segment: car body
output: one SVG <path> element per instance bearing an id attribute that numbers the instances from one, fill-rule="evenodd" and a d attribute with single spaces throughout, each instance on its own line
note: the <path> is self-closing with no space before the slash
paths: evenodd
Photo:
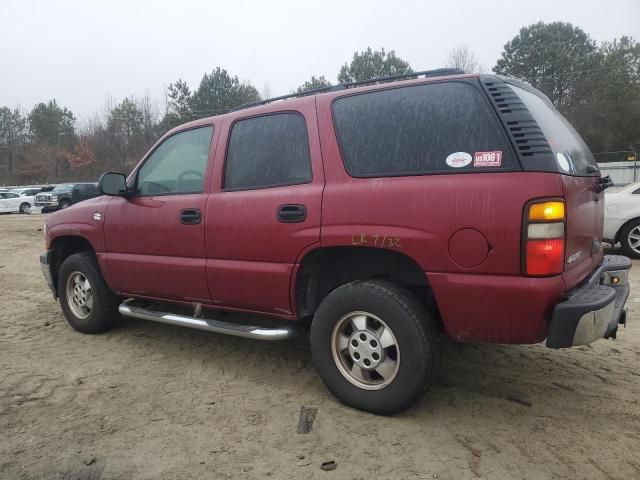
<path id="1" fill-rule="evenodd" d="M 50 191 L 40 193 L 36 196 L 35 205 L 42 208 L 43 213 L 60 209 L 64 209 L 74 204 L 98 196 L 97 183 L 72 183 L 70 184 L 63 184 L 57 185 Z"/>
<path id="2" fill-rule="evenodd" d="M 457 342 L 530 343 L 546 340 L 549 347 L 562 348 L 615 336 L 619 322 L 624 322 L 629 258 L 602 255 L 604 181 L 585 143 L 540 92 L 515 80 L 489 75 L 460 75 L 439 71 L 403 81 L 368 81 L 374 85 L 349 85 L 249 107 L 177 127 L 161 138 L 127 178 L 105 173 L 99 185 L 104 195 L 49 217 L 46 227 L 47 253 L 41 257 L 43 272 L 71 325 L 82 331 L 99 331 L 111 325 L 111 317 L 95 313 L 94 300 L 125 315 L 255 338 L 282 338 L 292 322 L 311 322 L 312 355 L 318 372 L 334 394 L 350 405 L 378 413 L 393 413 L 409 406 L 430 382 L 438 359 L 437 335 L 440 331 Z M 221 311 L 273 317 L 285 323 L 272 330 L 247 328 L 211 317 Z"/>
<path id="3" fill-rule="evenodd" d="M 30 211 L 31 207 L 35 205 L 35 195 L 43 191 L 43 187 L 23 187 L 21 188 L 17 188 L 12 190 L 12 192 L 17 193 L 21 197 L 21 201 L 19 207 L 19 213 L 26 213 Z"/>
<path id="4" fill-rule="evenodd" d="M 29 213 L 30 210 L 34 202 L 34 197 L 31 195 L 21 195 L 21 193 L 14 191 L 0 191 L 0 212 L 7 213 Z M 30 193 L 28 191 L 22 193 Z"/>
<path id="5" fill-rule="evenodd" d="M 604 240 L 614 245 L 620 242 L 625 254 L 634 258 L 640 258 L 640 183 L 633 183 L 616 192 L 605 194 L 604 230 L 603 235 Z"/>

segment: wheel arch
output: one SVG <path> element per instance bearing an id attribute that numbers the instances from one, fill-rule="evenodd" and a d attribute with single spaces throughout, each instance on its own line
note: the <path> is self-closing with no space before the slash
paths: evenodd
<path id="1" fill-rule="evenodd" d="M 315 312 L 323 298 L 337 287 L 356 280 L 379 279 L 387 280 L 403 287 L 414 293 L 420 302 L 432 311 L 440 323 L 440 317 L 435 299 L 427 277 L 417 262 L 412 258 L 404 253 L 388 249 L 368 247 L 337 246 L 339 247 L 320 247 L 306 253 L 302 259 L 296 273 L 294 291 L 297 318 L 311 318 Z"/>
<path id="2" fill-rule="evenodd" d="M 631 218 L 624 222 L 618 229 L 613 239 L 613 244 L 611 245 L 614 245 L 620 241 L 620 236 L 622 231 L 631 223 L 636 221 L 640 221 L 640 216 L 636 216 L 636 217 Z"/>
<path id="3" fill-rule="evenodd" d="M 60 267 L 66 258 L 73 254 L 83 252 L 91 252 L 95 254 L 95 249 L 91 242 L 86 238 L 78 235 L 65 235 L 54 238 L 51 242 L 50 249 L 53 253 L 51 257 L 51 262 L 50 267 L 54 286 L 57 286 L 58 282 L 58 274 Z"/>

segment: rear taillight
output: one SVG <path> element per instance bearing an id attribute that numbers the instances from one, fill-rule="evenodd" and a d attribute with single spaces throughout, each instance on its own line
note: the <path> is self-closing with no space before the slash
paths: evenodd
<path id="1" fill-rule="evenodd" d="M 523 235 L 523 273 L 532 276 L 548 276 L 562 273 L 564 262 L 565 240 L 565 203 L 556 199 L 552 201 L 538 201 L 528 204 L 525 213 Z"/>

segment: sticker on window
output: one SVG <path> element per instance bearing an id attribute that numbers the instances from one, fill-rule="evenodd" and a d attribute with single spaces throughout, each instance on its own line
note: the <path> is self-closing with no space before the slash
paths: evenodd
<path id="1" fill-rule="evenodd" d="M 570 172 L 571 170 L 569 159 L 563 153 L 559 152 L 558 152 L 556 156 L 558 165 L 560 166 L 560 168 L 566 172 Z"/>
<path id="2" fill-rule="evenodd" d="M 456 152 L 447 156 L 446 161 L 447 165 L 454 168 L 461 168 L 466 166 L 470 164 L 472 160 L 472 158 L 470 154 L 466 152 Z"/>
<path id="3" fill-rule="evenodd" d="M 474 157 L 474 167 L 501 167 L 502 151 L 488 151 L 484 152 L 475 152 Z"/>

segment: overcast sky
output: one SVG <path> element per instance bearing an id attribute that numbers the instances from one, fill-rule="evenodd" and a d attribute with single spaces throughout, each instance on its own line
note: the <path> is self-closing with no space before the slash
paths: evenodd
<path id="1" fill-rule="evenodd" d="M 628 34 L 640 40 L 640 0 L 541 0 L 524 2 L 515 0 L 368 1 L 230 1 L 152 0 L 56 1 L 0 0 L 0 104 L 30 110 L 35 103 L 53 98 L 70 109 L 82 120 L 102 110 L 109 96 L 118 101 L 129 95 L 142 95 L 147 91 L 160 101 L 169 82 L 182 78 L 194 89 L 204 73 L 219 65 L 241 79 L 250 81 L 260 92 L 268 85 L 273 96 L 288 93 L 313 75 L 323 75 L 334 83 L 340 66 L 351 58 L 354 51 L 367 48 L 393 50 L 416 69 L 428 69 L 442 66 L 450 49 L 466 43 L 488 68 L 493 67 L 505 43 L 523 26 L 540 21 L 567 21 L 579 26 L 600 43 Z"/>

